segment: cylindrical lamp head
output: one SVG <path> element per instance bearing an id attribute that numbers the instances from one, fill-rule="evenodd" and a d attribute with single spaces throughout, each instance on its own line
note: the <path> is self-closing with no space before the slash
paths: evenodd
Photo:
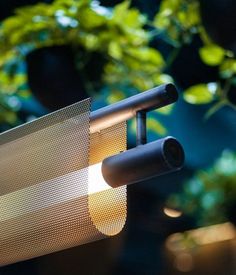
<path id="1" fill-rule="evenodd" d="M 178 170 L 183 166 L 184 160 L 184 153 L 183 149 L 181 145 L 175 138 L 171 137 L 167 137 L 153 142 L 148 143 L 144 145 L 140 145 L 134 148 L 116 155 L 107 158 L 103 160 L 102 167 L 102 173 L 105 180 L 109 185 L 115 188 L 122 185 L 126 185 L 134 183 L 167 173 Z"/>

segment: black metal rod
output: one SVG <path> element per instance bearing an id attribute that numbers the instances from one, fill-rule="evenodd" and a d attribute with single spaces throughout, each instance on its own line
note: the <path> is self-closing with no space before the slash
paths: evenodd
<path id="1" fill-rule="evenodd" d="M 127 120 L 135 116 L 138 111 L 143 111 L 147 112 L 167 105 L 175 102 L 178 98 L 178 92 L 173 84 L 165 84 L 147 91 L 128 98 L 111 105 L 105 107 L 95 111 L 91 113 L 91 117 L 90 132 L 93 133 L 109 127 L 120 122 Z"/>
<path id="2" fill-rule="evenodd" d="M 138 111 L 136 114 L 136 146 L 144 144 L 148 143 L 147 142 L 147 138 L 146 121 L 146 112 L 144 111 Z"/>

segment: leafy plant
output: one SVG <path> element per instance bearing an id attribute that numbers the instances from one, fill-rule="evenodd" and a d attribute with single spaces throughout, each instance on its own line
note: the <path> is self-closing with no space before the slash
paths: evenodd
<path id="1" fill-rule="evenodd" d="M 186 43 L 191 43 L 192 39 L 194 35 L 199 35 L 203 44 L 203 45 L 199 50 L 199 57 L 201 58 L 202 62 L 209 66 L 214 66 L 218 67 L 219 77 L 216 82 L 204 83 L 199 83 L 187 89 L 184 93 L 184 99 L 191 104 L 208 104 L 213 102 L 214 104 L 209 110 L 205 117 L 208 117 L 220 108 L 226 105 L 236 108 L 229 99 L 228 96 L 230 89 L 236 85 L 236 60 L 233 52 L 225 49 L 213 42 L 208 35 L 201 21 L 201 18 L 199 10 L 199 2 L 196 0 L 163 0 L 161 3 L 160 9 L 154 20 L 154 26 L 165 34 L 164 39 L 170 43 L 175 48 L 173 56 L 176 57 L 180 48 Z"/>
<path id="2" fill-rule="evenodd" d="M 29 91 L 27 80 L 27 74 L 25 60 L 27 54 L 36 49 L 44 47 L 59 45 L 70 45 L 76 55 L 77 65 L 78 69 L 82 72 L 93 52 L 101 54 L 106 60 L 101 81 L 98 85 L 89 80 L 88 93 L 95 93 L 93 87 L 106 85 L 110 90 L 114 98 L 109 97 L 110 102 L 125 96 L 123 91 L 132 88 L 142 91 L 162 83 L 164 80 L 156 75 L 161 75 L 165 63 L 161 53 L 156 49 L 149 47 L 150 35 L 148 31 L 144 29 L 146 18 L 137 9 L 128 7 L 131 5 L 127 0 L 111 9 L 100 6 L 97 2 L 86 0 L 81 1 L 69 0 L 56 0 L 51 5 L 43 3 L 32 6 L 17 9 L 15 15 L 8 18 L 1 23 L 0 32 L 0 88 L 1 94 L 11 95 L 14 94 L 20 95 Z"/>
<path id="3" fill-rule="evenodd" d="M 190 180 L 185 183 L 182 193 L 172 195 L 168 201 L 169 206 L 181 209 L 186 214 L 194 217 L 198 223 L 199 226 L 203 226 L 220 223 L 233 219 L 233 222 L 236 222 L 234 215 L 235 215 L 236 203 L 235 204 L 236 192 L 236 155 L 232 152 L 228 151 L 224 151 L 222 155 L 215 163 L 212 167 L 206 170 L 199 170 Z"/>
<path id="4" fill-rule="evenodd" d="M 162 0 L 159 11 L 156 15 L 154 19 L 153 24 L 156 29 L 161 31 L 165 36 L 166 41 L 171 44 L 175 47 L 181 47 L 185 43 L 190 43 L 194 34 L 198 33 L 201 25 L 201 21 L 199 13 L 199 5 L 198 1 L 192 0 Z"/>
<path id="5" fill-rule="evenodd" d="M 195 35 L 200 36 L 203 44 L 199 51 L 199 56 L 206 65 L 217 67 L 219 71 L 219 78 L 215 82 L 205 83 L 199 83 L 189 88 L 184 92 L 183 97 L 186 101 L 192 104 L 205 104 L 214 103 L 207 113 L 207 117 L 226 104 L 234 107 L 228 96 L 230 89 L 236 85 L 236 60 L 233 53 L 217 45 L 210 39 L 202 25 L 198 0 L 162 0 L 159 10 L 153 20 L 150 20 L 138 10 L 130 6 L 130 1 L 124 1 L 112 8 L 103 7 L 98 2 L 89 0 L 55 0 L 52 4 L 40 3 L 33 6 L 23 7 L 16 10 L 14 15 L 1 22 L 0 27 L 0 102 L 1 112 L 0 121 L 16 122 L 17 117 L 15 113 L 19 109 L 9 103 L 9 97 L 20 97 L 30 95 L 30 91 L 27 78 L 26 56 L 34 50 L 45 47 L 65 45 L 69 45 L 73 49 L 78 70 L 83 74 L 85 68 L 95 52 L 103 57 L 104 62 L 100 79 L 95 81 L 88 74 L 85 78 L 87 93 L 94 95 L 95 91 L 100 92 L 105 88 L 108 92 L 107 102 L 111 103 L 121 99 L 134 92 L 140 92 L 161 84 L 175 81 L 169 70 L 183 45 L 191 43 Z M 169 51 L 165 52 L 158 46 L 160 42 L 167 43 Z M 154 39 L 158 44 L 156 48 L 149 46 Z M 160 113 L 169 113 L 170 108 L 165 109 Z M 163 128 L 160 124 L 163 133 Z"/>

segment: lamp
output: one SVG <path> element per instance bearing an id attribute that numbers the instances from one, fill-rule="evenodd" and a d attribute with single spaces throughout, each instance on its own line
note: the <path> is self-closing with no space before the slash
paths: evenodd
<path id="1" fill-rule="evenodd" d="M 107 182 L 114 188 L 122 185 L 126 185 L 131 184 L 145 180 L 157 176 L 174 171 L 178 170 L 182 167 L 184 159 L 184 155 L 183 150 L 181 146 L 177 140 L 171 137 L 167 137 L 144 145 L 140 145 L 134 148 L 114 156 L 109 157 L 104 160 L 102 164 L 102 173 L 105 180 Z"/>
<path id="2" fill-rule="evenodd" d="M 174 102 L 178 96 L 174 85 L 167 84 L 142 93 L 96 111 L 90 113 L 90 100 L 88 99 L 6 132 L 0 135 L 0 265 L 5 265 L 43 255 L 117 234 L 124 227 L 126 219 L 126 185 L 181 168 L 184 158 L 183 149 L 176 139 L 169 137 L 150 143 L 146 143 L 146 112 L 153 110 Z M 137 147 L 126 151 L 126 120 L 136 116 L 137 122 Z"/>

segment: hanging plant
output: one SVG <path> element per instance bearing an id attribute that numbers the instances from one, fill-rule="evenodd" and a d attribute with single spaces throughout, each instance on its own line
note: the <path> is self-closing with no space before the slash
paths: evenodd
<path id="1" fill-rule="evenodd" d="M 55 0 L 52 4 L 42 3 L 17 9 L 14 15 L 4 20 L 0 25 L 0 95 L 1 121 L 9 120 L 12 124 L 17 117 L 16 113 L 19 109 L 19 104 L 15 104 L 14 97 L 27 97 L 32 93 L 29 83 L 27 58 L 31 53 L 40 49 L 65 46 L 70 48 L 73 53 L 75 65 L 83 80 L 83 87 L 88 95 L 93 95 L 106 91 L 107 97 L 107 103 L 112 103 L 125 97 L 130 94 L 143 91 L 164 83 L 174 81 L 173 76 L 170 72 L 171 65 L 177 57 L 183 45 L 191 44 L 193 39 L 196 35 L 201 38 L 202 46 L 199 50 L 199 58 L 208 66 L 218 68 L 219 74 L 217 79 L 208 83 L 199 83 L 186 89 L 183 94 L 184 100 L 191 104 L 211 104 L 207 116 L 209 116 L 223 106 L 227 105 L 234 107 L 234 88 L 236 84 L 235 77 L 236 71 L 235 67 L 236 59 L 232 52 L 224 49 L 212 41 L 207 34 L 201 22 L 199 4 L 198 0 L 162 0 L 159 9 L 154 19 L 150 20 L 138 10 L 130 6 L 130 1 L 124 1 L 113 8 L 102 7 L 97 1 L 83 0 L 79 1 L 73 0 Z M 164 52 L 159 50 L 161 43 L 168 44 L 168 50 Z M 93 68 L 100 67 L 98 75 L 93 77 Z M 172 109 L 168 108 L 160 113 L 168 114 Z M 156 44 L 154 48 L 149 45 L 154 40 Z"/>
<path id="2" fill-rule="evenodd" d="M 135 88 L 140 91 L 159 85 L 162 81 L 153 76 L 161 73 L 165 64 L 164 60 L 160 52 L 148 45 L 150 38 L 149 32 L 144 29 L 146 18 L 136 9 L 129 7 L 130 3 L 126 1 L 111 9 L 100 6 L 97 2 L 86 1 L 80 1 L 57 0 L 50 4 L 41 3 L 33 6 L 25 7 L 16 10 L 15 15 L 8 18 L 1 23 L 0 32 L 0 90 L 2 94 L 10 95 L 15 94 L 20 96 L 29 94 L 29 89 L 27 73 L 26 58 L 31 52 L 41 48 L 69 45 L 74 53 L 77 70 L 84 74 L 87 64 L 94 56 L 94 52 L 100 55 L 104 58 L 102 73 L 98 83 L 91 79 L 87 73 L 85 83 L 88 94 L 93 94 L 105 85 L 113 92 L 113 97 L 112 101 L 125 96 L 123 91 L 131 88 Z"/>

